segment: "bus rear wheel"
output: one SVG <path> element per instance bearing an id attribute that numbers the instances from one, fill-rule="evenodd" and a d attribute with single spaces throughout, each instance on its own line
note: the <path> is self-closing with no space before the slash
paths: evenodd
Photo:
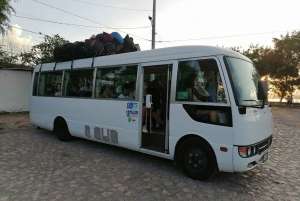
<path id="1" fill-rule="evenodd" d="M 61 141 L 65 141 L 65 142 L 73 140 L 72 139 L 72 137 L 69 131 L 67 124 L 64 119 L 60 119 L 55 122 L 54 132 L 59 140 Z"/>
<path id="2" fill-rule="evenodd" d="M 179 149 L 179 161 L 183 169 L 183 170 L 187 176 L 193 179 L 202 181 L 207 180 L 213 177 L 217 171 L 217 164 L 214 153 L 210 146 L 203 140 L 199 138 L 194 137 L 188 139 L 183 142 Z"/>

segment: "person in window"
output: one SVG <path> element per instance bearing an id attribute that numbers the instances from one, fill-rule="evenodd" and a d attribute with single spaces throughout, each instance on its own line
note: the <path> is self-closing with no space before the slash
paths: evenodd
<path id="1" fill-rule="evenodd" d="M 57 93 L 56 91 L 55 96 L 61 96 L 62 95 L 61 90 L 61 83 L 57 83 L 56 87 Z"/>
<path id="2" fill-rule="evenodd" d="M 136 82 L 135 81 L 131 81 L 129 82 L 130 86 L 130 93 L 129 93 L 132 98 L 135 99 L 136 89 Z"/>
<path id="3" fill-rule="evenodd" d="M 202 87 L 198 81 L 198 76 L 197 78 L 196 74 L 190 74 L 188 77 L 187 86 L 186 90 L 188 93 L 188 97 L 190 101 L 197 102 L 208 102 L 210 96 L 208 92 Z"/>
<path id="4" fill-rule="evenodd" d="M 122 93 L 117 97 L 120 99 L 133 99 L 133 97 L 129 95 L 131 87 L 130 84 L 125 83 L 124 85 L 123 83 L 122 89 L 123 89 Z"/>
<path id="5" fill-rule="evenodd" d="M 99 98 L 113 98 L 113 96 L 111 88 L 108 86 L 103 86 L 102 85 L 100 94 Z"/>
<path id="6" fill-rule="evenodd" d="M 190 101 L 197 102 L 208 102 L 210 99 L 210 94 L 201 86 L 200 85 L 198 81 L 198 77 L 194 73 L 189 75 L 187 80 L 188 80 L 186 91 L 188 92 L 188 97 Z M 217 122 L 217 111 L 213 110 L 210 110 L 196 109 L 196 111 L 193 111 L 197 114 L 196 115 L 200 121 L 206 121 Z"/>

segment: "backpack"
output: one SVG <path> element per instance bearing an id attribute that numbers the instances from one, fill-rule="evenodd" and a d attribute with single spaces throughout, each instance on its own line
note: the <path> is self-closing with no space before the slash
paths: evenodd
<path id="1" fill-rule="evenodd" d="M 117 40 L 119 44 L 123 44 L 124 42 L 123 38 L 122 37 L 118 32 L 112 32 L 111 34 L 115 40 Z"/>
<path id="2" fill-rule="evenodd" d="M 102 33 L 97 35 L 96 38 L 99 40 L 103 43 L 112 42 L 113 40 L 113 36 L 111 34 L 104 32 Z"/>

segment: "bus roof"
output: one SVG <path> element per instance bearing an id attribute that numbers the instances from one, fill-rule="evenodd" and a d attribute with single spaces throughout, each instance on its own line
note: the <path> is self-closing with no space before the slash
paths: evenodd
<path id="1" fill-rule="evenodd" d="M 94 62 L 94 67 L 107 66 L 127 64 L 144 63 L 151 62 L 168 60 L 177 59 L 183 59 L 187 58 L 200 57 L 220 55 L 225 55 L 240 58 L 245 60 L 250 61 L 248 58 L 241 54 L 236 52 L 229 49 L 219 47 L 209 46 L 178 46 L 174 47 L 162 48 L 158 49 L 141 51 L 112 55 L 95 57 Z M 91 67 L 92 62 L 94 58 L 86 58 L 86 59 L 73 60 L 73 68 L 80 68 Z M 55 66 L 55 62 L 51 63 L 43 64 L 42 70 L 53 70 Z M 62 64 L 67 65 L 71 67 L 72 60 L 65 62 L 61 62 L 56 64 L 56 68 L 57 70 L 61 69 L 58 65 Z M 35 71 L 39 71 L 40 64 L 35 69 Z M 66 69 L 68 68 L 61 68 Z"/>

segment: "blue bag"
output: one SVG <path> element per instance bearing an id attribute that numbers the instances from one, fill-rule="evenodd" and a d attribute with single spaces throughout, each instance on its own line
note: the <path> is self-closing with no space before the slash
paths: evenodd
<path id="1" fill-rule="evenodd" d="M 121 45 L 122 43 L 123 45 L 124 41 L 121 35 L 117 32 L 112 32 L 111 34 L 115 40 L 116 39 Z"/>

